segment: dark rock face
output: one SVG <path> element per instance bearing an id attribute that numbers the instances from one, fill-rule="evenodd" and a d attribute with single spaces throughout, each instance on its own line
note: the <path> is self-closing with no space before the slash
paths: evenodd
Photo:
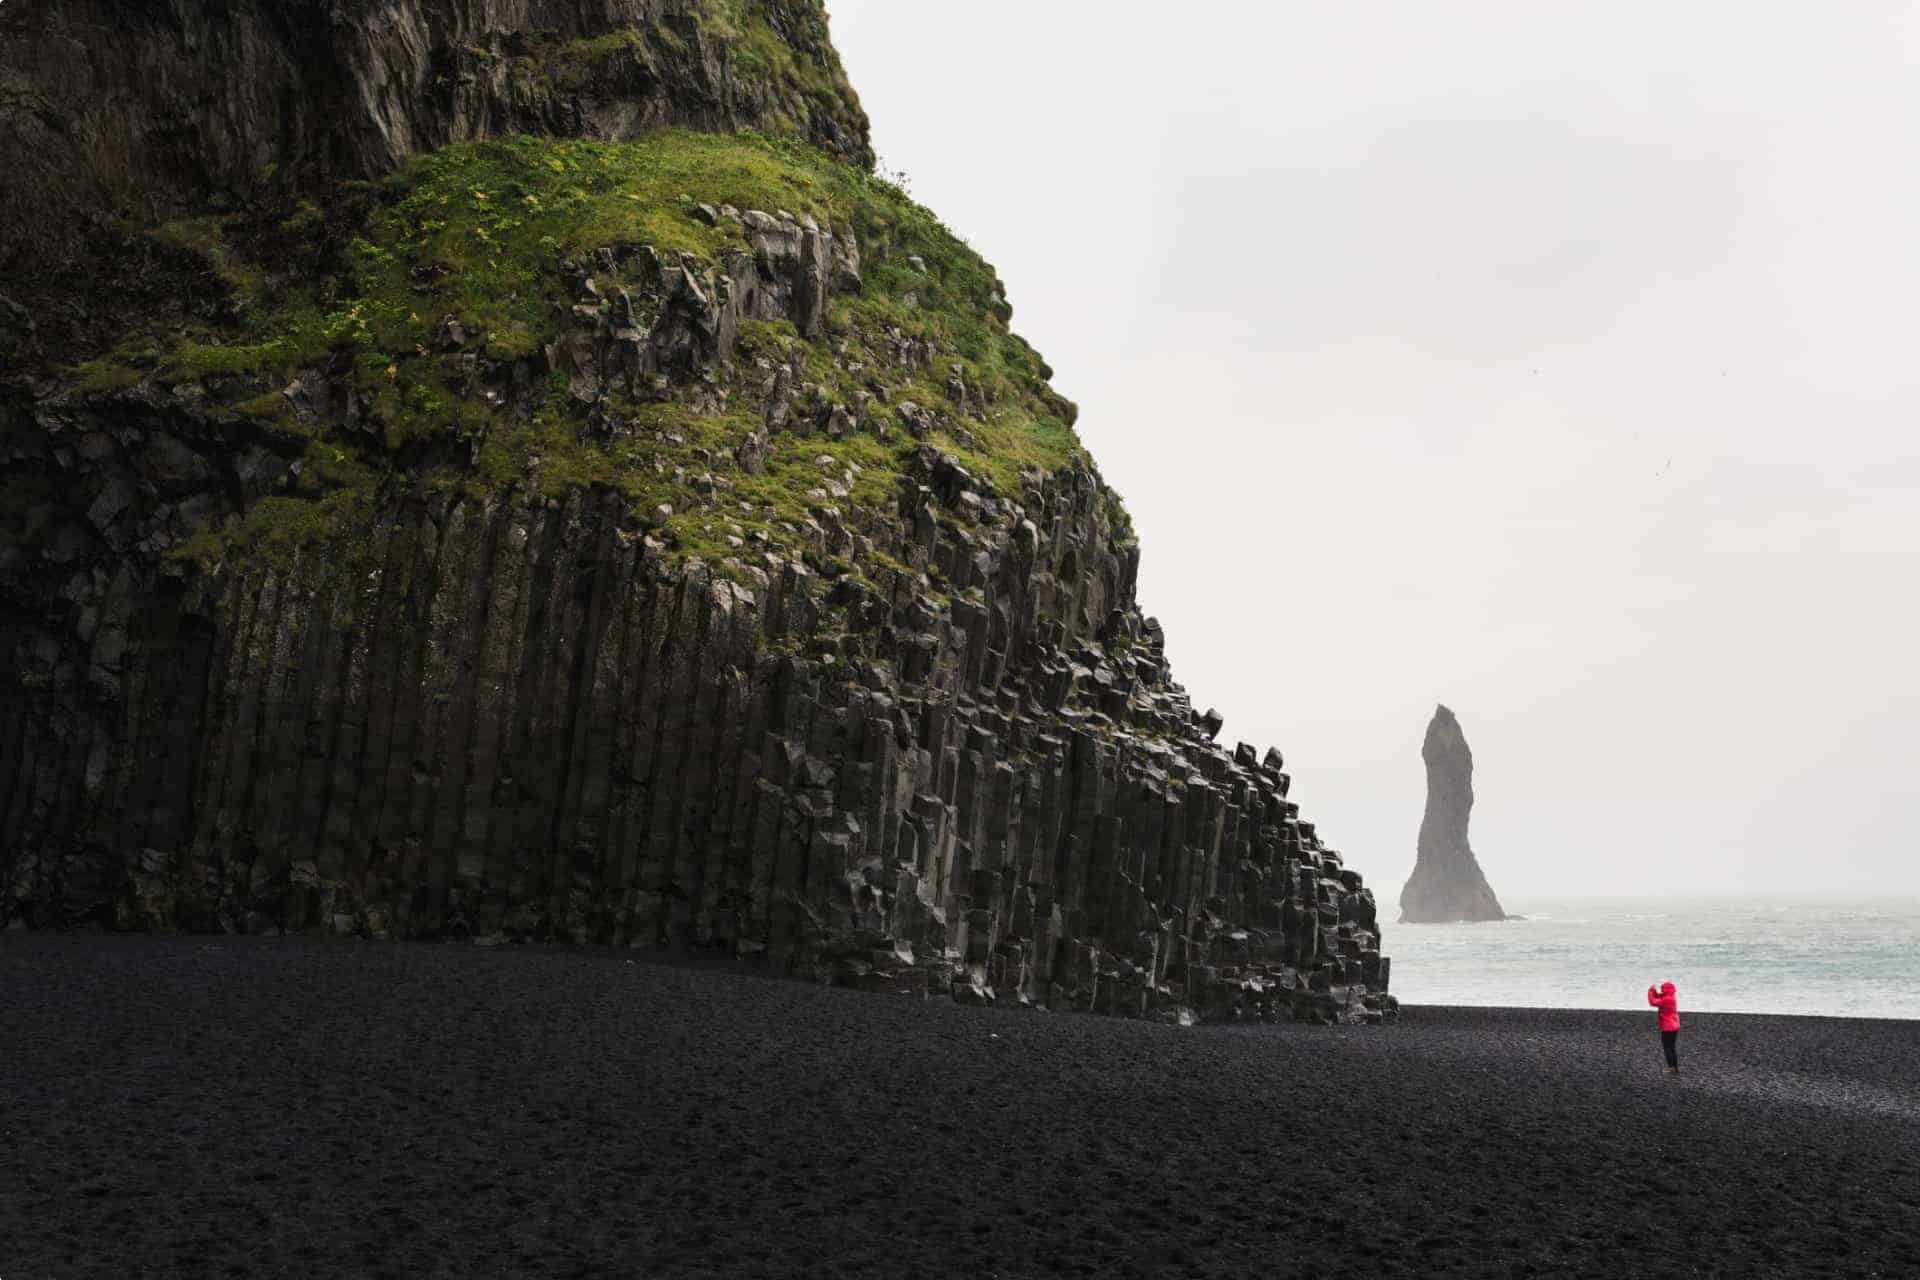
<path id="1" fill-rule="evenodd" d="M 533 455 L 526 482 L 503 492 L 387 486 L 351 545 L 204 562 L 171 554 L 196 534 L 291 493 L 307 438 L 226 411 L 262 387 L 217 379 L 85 393 L 55 373 L 5 382 L 0 421 L 0 923 L 576 942 L 723 949 L 787 972 L 858 987 L 1131 1014 L 1376 1021 L 1393 1009 L 1372 892 L 1298 813 L 1278 751 L 1216 745 L 1222 717 L 1195 711 L 1167 667 L 1161 630 L 1133 601 L 1138 557 L 1099 478 L 1085 466 L 1025 474 L 1018 493 L 995 492 L 936 445 L 888 435 L 936 419 L 916 408 L 823 404 L 799 393 L 799 355 L 790 366 L 759 362 L 758 425 L 685 490 L 723 528 L 737 478 L 758 475 L 772 440 L 863 432 L 899 442 L 905 473 L 892 501 L 851 506 L 852 476 L 824 467 L 798 555 L 736 547 L 723 563 L 676 555 L 657 535 L 672 512 L 598 485 L 542 497 Z M 452 321 L 433 336 L 514 419 L 558 399 L 593 433 L 631 433 L 613 399 L 740 378 L 740 329 L 752 320 L 814 335 L 830 298 L 861 289 L 861 254 L 851 235 L 768 211 L 698 208 L 691 215 L 750 227 L 752 251 L 705 266 L 633 245 L 600 251 L 556 337 L 532 357 L 481 361 Z M 341 146 L 346 166 L 368 166 L 448 129 L 509 127 L 515 96 L 446 114 L 407 106 L 418 85 L 351 69 L 417 48 L 413 35 L 343 35 L 339 134 L 302 115 L 278 119 L 283 148 Z M 365 400 L 337 361 L 277 388 L 300 430 L 358 425 Z M 445 43 L 451 17 L 528 5 L 354 5 Z M 285 36 L 279 7 L 182 5 L 168 22 L 256 23 L 248 42 Z M 265 144 L 222 136 L 197 144 L 213 166 Z M 924 368 L 931 356 L 903 342 L 899 362 Z"/>
<path id="2" fill-rule="evenodd" d="M 16 0 L 0 16 L 0 80 L 41 109 L 0 114 L 0 155 L 7 159 L 14 196 L 42 198 L 57 188 L 95 195 L 131 190 L 176 192 L 198 202 L 207 190 L 240 191 L 290 168 L 332 178 L 378 178 L 410 155 L 458 141 L 519 132 L 618 139 L 670 124 L 719 131 L 759 128 L 779 133 L 781 119 L 796 122 L 807 138 L 856 162 L 871 162 L 867 120 L 843 80 L 817 5 L 798 0 L 761 5 L 795 61 L 817 77 L 774 77 L 746 64 L 703 14 L 712 5 L 696 0 L 244 0 L 235 3 L 154 5 L 131 0 Z"/>
<path id="3" fill-rule="evenodd" d="M 0 626 L 9 694 L 0 717 L 0 911 L 30 925 L 96 921 L 121 927 L 574 940 L 729 949 L 847 985 L 1120 1012 L 1191 1008 L 1216 1016 L 1378 1017 L 1388 976 L 1371 894 L 1287 800 L 1288 776 L 1215 747 L 1165 666 L 1158 629 L 1131 604 L 1138 554 L 1106 543 L 1091 475 L 1050 476 L 991 521 L 951 527 L 935 486 L 832 543 L 870 537 L 912 565 L 942 564 L 983 601 L 937 613 L 903 583 L 892 598 L 841 595 L 798 562 L 744 590 L 693 564 L 668 572 L 615 498 L 588 494 L 559 506 L 449 501 L 385 512 L 365 563 L 318 560 L 183 581 L 104 550 L 80 524 L 37 545 L 39 555 L 74 555 L 65 584 L 81 598 L 63 633 L 14 616 Z M 184 473 L 232 468 L 155 423 L 89 423 L 41 462 L 72 510 L 134 537 L 156 458 Z M 789 657 L 808 636 L 842 652 Z"/>
<path id="4" fill-rule="evenodd" d="M 1502 920 L 1506 917 L 1473 854 L 1468 838 L 1468 825 L 1473 801 L 1471 752 L 1455 715 L 1444 705 L 1437 707 L 1421 749 L 1428 776 L 1428 798 L 1419 834 L 1417 863 L 1400 896 L 1402 922 L 1425 923 Z"/>
<path id="5" fill-rule="evenodd" d="M 70 272 L 97 274 L 127 252 L 111 214 L 151 222 L 244 201 L 266 190 L 381 177 L 411 155 L 461 141 L 519 133 L 625 139 L 669 124 L 716 132 L 795 133 L 856 163 L 871 164 L 867 119 L 845 80 L 816 0 L 758 0 L 759 9 L 785 42 L 787 75 L 746 57 L 705 16 L 717 0 L 243 0 L 232 3 L 151 4 L 141 0 L 14 0 L 0 7 L 0 239 L 0 282 L 41 326 L 39 350 L 71 360 L 75 343 L 92 346 L 105 319 L 77 314 Z M 8 356 L 7 316 L 0 313 L 0 362 Z M 124 283 L 139 284 L 140 263 L 124 263 Z"/>

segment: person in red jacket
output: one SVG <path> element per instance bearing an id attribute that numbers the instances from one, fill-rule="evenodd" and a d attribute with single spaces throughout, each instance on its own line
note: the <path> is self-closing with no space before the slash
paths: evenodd
<path id="1" fill-rule="evenodd" d="M 1658 1020 L 1667 1074 L 1677 1074 L 1679 1070 L 1677 1050 L 1677 1040 L 1680 1028 L 1675 983 L 1668 981 L 1661 984 L 1657 990 L 1652 985 L 1647 989 L 1648 1004 L 1658 1010 Z"/>

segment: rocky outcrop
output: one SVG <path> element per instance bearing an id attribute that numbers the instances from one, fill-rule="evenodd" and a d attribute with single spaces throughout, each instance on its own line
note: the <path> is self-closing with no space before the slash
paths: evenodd
<path id="1" fill-rule="evenodd" d="M 1472 755 L 1458 721 L 1451 709 L 1438 705 L 1421 748 L 1428 781 L 1426 806 L 1419 834 L 1416 867 L 1400 893 L 1401 922 L 1430 923 L 1503 920 L 1507 918 L 1474 855 L 1467 835 L 1474 795 L 1472 785 Z"/>
<path id="2" fill-rule="evenodd" d="M 830 43 L 818 0 L 416 0 L 239 0 L 235 3 L 152 4 L 141 0 L 13 0 L 0 6 L 0 244 L 0 280 L 41 327 L 39 350 L 67 360 L 88 353 L 127 316 L 114 308 L 151 276 L 151 254 L 131 243 L 125 228 L 287 194 L 322 190 L 339 181 L 378 179 L 410 156 L 460 141 L 522 133 L 620 140 L 672 124 L 716 133 L 750 129 L 799 136 L 856 163 L 871 164 L 868 125 Z M 99 298 L 81 287 L 104 270 Z"/>
<path id="3" fill-rule="evenodd" d="M 915 317 L 963 283 L 983 300 L 967 343 L 1001 343 L 1005 304 L 983 263 L 954 260 L 944 281 L 921 257 L 800 214 L 687 200 L 677 215 L 737 247 L 706 257 L 618 238 L 553 262 L 550 329 L 516 352 L 435 311 L 382 371 L 328 350 L 289 374 L 231 359 L 189 374 L 156 356 L 79 375 L 43 364 L 0 399 L 0 918 L 12 924 L 579 942 L 722 950 L 791 973 L 852 986 L 1137 1015 L 1378 1020 L 1393 1009 L 1372 891 L 1299 813 L 1279 752 L 1217 745 L 1221 716 L 1193 708 L 1167 666 L 1161 629 L 1133 600 L 1138 554 L 1117 501 L 1084 460 L 985 477 L 1014 408 L 1071 418 L 1071 407 L 1016 366 L 982 367 Z M 409 436 L 395 406 L 410 380 L 419 398 L 457 400 L 465 426 Z M 866 312 L 833 310 L 865 295 L 877 270 L 905 291 Z M 891 204 L 890 229 L 925 215 Z"/>
<path id="4" fill-rule="evenodd" d="M 779 37 L 778 66 L 734 24 L 709 20 L 727 0 L 244 0 L 235 3 L 153 5 L 129 0 L 14 0 L 0 16 L 0 76 L 14 108 L 0 116 L 0 155 L 9 165 L 11 197 L 43 203 L 54 193 L 99 197 L 137 191 L 203 206 L 210 191 L 235 198 L 259 184 L 295 174 L 312 178 L 379 178 L 413 154 L 476 138 L 523 132 L 619 139 L 671 124 L 727 133 L 747 128 L 800 135 L 855 162 L 871 162 L 867 120 L 843 77 L 817 2 L 759 0 L 752 17 Z"/>
<path id="5" fill-rule="evenodd" d="M 87 648 L 16 672 L 4 730 L 8 907 L 36 925 L 91 918 L 127 927 L 523 938 L 727 948 L 849 985 L 912 989 L 958 981 L 961 995 L 1107 1010 L 1192 1006 L 1222 1014 L 1367 1012 L 1386 981 L 1370 894 L 1297 813 L 1278 759 L 1212 746 L 1165 669 L 1158 629 L 1130 608 L 1135 557 L 1101 546 L 1095 480 L 1086 474 L 1051 477 L 982 523 L 945 526 L 934 457 L 917 507 L 870 526 L 912 564 L 944 563 L 993 603 L 936 611 L 903 579 L 886 595 L 837 591 L 797 563 L 745 590 L 694 564 L 669 572 L 610 497 L 586 495 L 560 506 L 446 502 L 384 514 L 364 562 L 309 561 L 182 584 L 117 574 L 79 625 Z M 781 652 L 806 636 L 839 651 L 812 657 Z"/>

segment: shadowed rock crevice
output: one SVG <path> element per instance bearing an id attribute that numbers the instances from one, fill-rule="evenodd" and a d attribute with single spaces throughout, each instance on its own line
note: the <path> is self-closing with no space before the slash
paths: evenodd
<path id="1" fill-rule="evenodd" d="M 1430 723 L 1422 749 L 1428 780 L 1427 801 L 1419 834 L 1416 866 L 1400 894 L 1401 922 L 1428 923 L 1505 920 L 1506 916 L 1477 862 L 1468 839 L 1468 827 L 1474 796 L 1472 785 L 1473 758 L 1458 721 L 1452 711 L 1441 704 Z"/>

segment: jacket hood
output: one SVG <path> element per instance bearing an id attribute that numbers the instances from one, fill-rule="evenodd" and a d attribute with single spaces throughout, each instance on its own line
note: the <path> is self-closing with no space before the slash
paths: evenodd
<path id="1" fill-rule="evenodd" d="M 1675 990 L 1675 984 L 1670 981 L 1661 984 L 1660 990 L 1662 994 L 1672 994 Z"/>

